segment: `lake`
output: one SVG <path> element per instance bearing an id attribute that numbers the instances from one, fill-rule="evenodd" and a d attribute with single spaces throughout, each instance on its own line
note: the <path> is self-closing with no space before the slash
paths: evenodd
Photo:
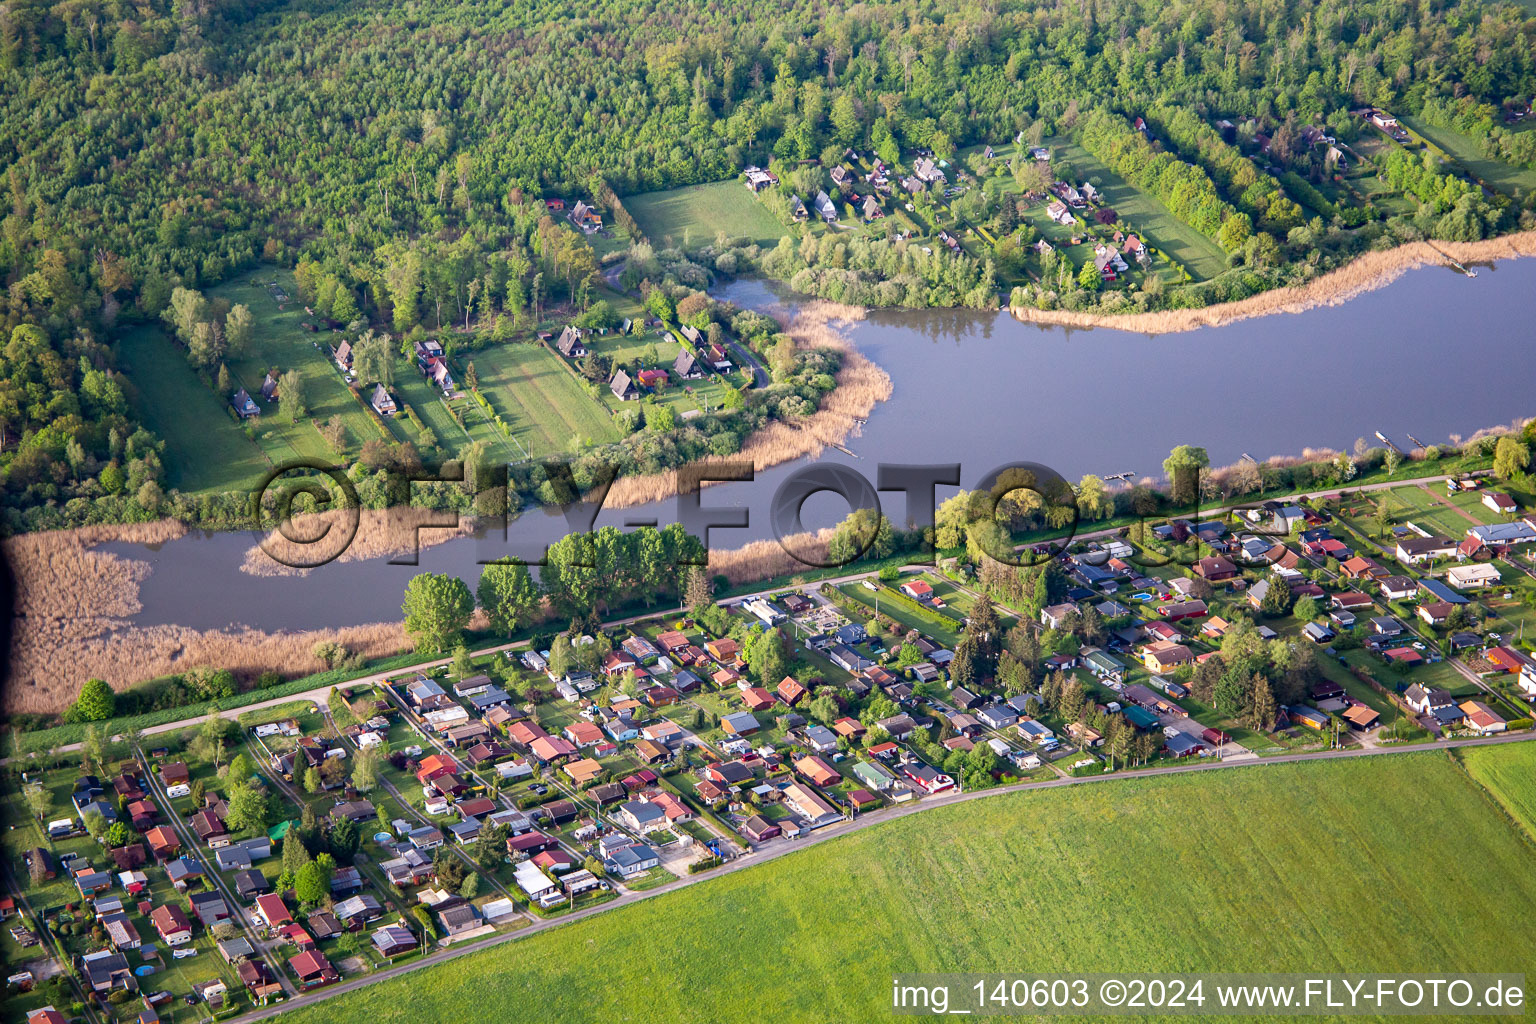
<path id="1" fill-rule="evenodd" d="M 1470 280 L 1446 268 L 1424 268 L 1341 305 L 1163 336 L 1022 324 L 1005 312 L 879 310 L 849 330 L 853 343 L 891 375 L 895 390 L 846 444 L 853 456 L 828 449 L 821 461 L 846 463 L 874 481 L 878 463 L 960 463 L 965 487 L 1009 461 L 1040 461 L 1073 480 L 1086 473 L 1160 476 L 1162 459 L 1177 443 L 1204 445 L 1216 465 L 1327 446 L 1344 449 L 1379 430 L 1407 449 L 1409 433 L 1428 445 L 1532 413 L 1530 299 L 1536 292 L 1536 260 L 1499 262 Z M 454 572 L 475 583 L 480 561 L 508 554 L 499 537 L 466 538 L 421 551 L 419 567 L 372 562 L 332 563 L 305 577 L 253 577 L 239 570 L 252 533 L 194 533 L 160 546 L 116 544 L 109 549 L 151 562 L 154 570 L 142 586 L 140 624 L 176 623 L 201 629 L 241 624 L 269 630 L 304 629 L 398 619 L 402 588 L 416 571 Z M 776 487 L 807 460 L 759 473 L 753 482 L 706 487 L 704 505 L 748 508 L 750 528 L 713 531 L 710 545 L 727 548 L 770 535 L 767 512 Z M 535 511 L 510 525 L 524 541 L 551 542 L 566 533 L 564 518 Z M 676 521 L 676 503 L 672 501 L 600 514 L 598 525 Z M 747 307 L 766 308 L 783 302 L 761 281 L 737 281 L 716 293 Z M 811 528 L 835 523 L 848 512 L 843 499 L 824 493 L 805 502 L 804 523 Z M 901 495 L 888 494 L 882 509 L 897 522 L 903 515 Z"/>

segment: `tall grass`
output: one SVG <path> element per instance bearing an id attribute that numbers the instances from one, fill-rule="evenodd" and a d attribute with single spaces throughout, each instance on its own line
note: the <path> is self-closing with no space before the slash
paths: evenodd
<path id="1" fill-rule="evenodd" d="M 782 544 L 776 540 L 757 540 L 735 549 L 709 551 L 709 569 L 712 575 L 723 575 L 733 585 L 814 571 L 814 566 L 810 566 L 790 553 L 791 549 L 814 562 L 827 561 L 829 543 L 835 532 L 831 527 L 817 531 L 804 533 L 785 538 Z"/>
<path id="2" fill-rule="evenodd" d="M 226 668 L 248 678 L 273 669 L 287 676 L 317 672 L 325 667 L 311 652 L 318 639 L 334 640 L 373 659 L 406 649 L 407 641 L 401 623 L 376 623 L 339 629 L 276 634 L 242 628 L 202 631 L 174 625 L 135 627 L 127 620 L 141 609 L 138 586 L 151 570 L 149 564 L 95 548 L 106 541 L 164 541 L 185 532 L 180 523 L 167 522 L 123 527 L 96 527 L 22 535 L 5 541 L 5 552 L 17 580 L 16 628 L 10 655 L 10 680 L 2 702 L 6 712 L 58 713 L 72 701 L 83 679 L 101 677 L 118 689 L 199 666 Z"/>

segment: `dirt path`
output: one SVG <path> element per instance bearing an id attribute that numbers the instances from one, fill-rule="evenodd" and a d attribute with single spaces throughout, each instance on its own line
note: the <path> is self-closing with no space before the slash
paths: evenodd
<path id="1" fill-rule="evenodd" d="M 1481 521 L 1466 510 L 1440 495 L 1435 494 L 1423 483 L 1419 483 L 1418 487 L 1427 495 L 1434 504 L 1451 509 L 1474 525 L 1482 525 Z"/>

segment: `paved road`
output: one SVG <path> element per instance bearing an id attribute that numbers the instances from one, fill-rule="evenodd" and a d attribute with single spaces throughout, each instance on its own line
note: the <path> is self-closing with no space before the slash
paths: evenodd
<path id="1" fill-rule="evenodd" d="M 222 717 L 236 719 L 244 713 L 306 699 L 324 705 L 331 686 L 325 686 L 220 711 Z M 416 664 L 348 680 L 339 685 L 349 687 L 380 683 L 390 677 L 424 671 L 452 663 L 450 657 L 441 657 Z M 1363 485 L 1357 488 L 1327 488 L 1286 496 L 1286 500 L 1303 500 L 1344 491 L 1372 491 L 1388 489 L 1412 482 L 1433 483 L 1452 479 L 1448 474 L 1413 481 L 1389 481 Z M 179 730 L 202 720 L 201 716 L 145 728 L 141 734 L 147 736 Z M 685 609 L 676 607 L 668 609 L 657 609 L 604 624 L 623 625 L 657 616 L 683 613 Z M 871 575 L 870 571 L 863 570 L 836 577 L 818 580 L 804 588 L 809 592 L 824 583 L 838 585 Z M 1124 525 L 1075 534 L 1074 540 L 1087 540 L 1119 535 Z M 476 656 L 524 647 L 528 641 L 516 641 L 481 648 L 471 653 Z M 1244 506 L 1240 504 L 1230 504 L 1199 511 L 1202 516 L 1216 516 Z M 737 601 L 759 594 L 766 594 L 784 589 L 778 586 L 731 599 Z M 56 748 L 55 752 L 73 752 L 81 749 L 81 744 L 75 743 Z M 1016 545 L 1019 550 L 1047 541 Z M 904 570 L 932 568 L 931 566 L 904 566 Z M 25 758 L 4 758 L 1 765 Z M 1487 471 L 1480 471 L 1472 476 L 1486 475 Z"/>
<path id="2" fill-rule="evenodd" d="M 683 878 L 651 890 L 625 893 L 615 900 L 555 919 L 543 920 L 523 929 L 452 947 L 412 962 L 342 982 L 321 990 L 307 993 L 279 1005 L 262 1008 L 232 1020 L 238 1024 L 256 1021 L 463 955 L 524 938 L 554 928 L 757 865 L 884 822 L 938 808 L 1013 793 L 1166 775 L 1236 769 L 1315 760 L 1383 756 L 1420 751 L 1532 741 L 1531 735 L 1505 735 L 1375 748 L 1360 748 L 1282 755 L 1258 761 L 1194 763 L 1084 777 L 1066 777 L 969 792 L 953 792 L 876 811 L 820 829 L 806 839 L 774 841 L 707 873 Z"/>
<path id="3" fill-rule="evenodd" d="M 84 1006 L 86 1019 L 91 1024 L 100 1024 L 99 1005 L 95 998 L 88 997 L 81 984 L 80 980 L 60 959 L 44 938 L 44 944 L 38 946 L 36 958 L 52 963 L 57 971 L 66 979 L 77 1000 Z M 30 919 L 41 936 L 49 933 L 45 919 L 32 905 L 13 874 L 9 863 L 0 862 L 0 882 L 4 883 L 5 891 L 12 893 L 20 911 L 19 917 Z M 22 970 L 22 963 L 31 962 L 30 958 L 26 960 L 19 959 L 9 969 L 15 971 Z"/>
<path id="4" fill-rule="evenodd" d="M 219 711 L 221 717 L 234 720 L 249 712 L 296 702 L 308 700 L 323 708 L 327 706 L 329 693 L 336 685 L 344 689 L 384 683 L 389 679 L 450 665 L 453 658 L 445 656 L 345 680 L 337 684 L 322 686 Z M 680 606 L 656 608 L 637 614 L 604 622 L 604 627 L 623 626 L 654 618 L 686 614 L 688 610 Z M 205 720 L 206 714 L 199 715 L 146 728 L 140 734 L 145 737 L 185 729 Z M 866 568 L 841 576 L 817 580 L 801 589 L 810 592 L 824 583 L 839 585 L 872 575 L 872 571 Z M 470 652 L 473 657 L 520 649 L 528 645 L 527 639 L 481 647 Z M 727 599 L 734 604 L 755 596 L 778 593 L 791 588 L 777 586 Z M 70 743 L 53 749 L 52 753 L 66 753 L 80 751 L 81 743 Z M 24 762 L 28 754 L 0 759 L 0 764 Z M 126 737 L 115 735 L 111 738 L 120 741 Z"/>

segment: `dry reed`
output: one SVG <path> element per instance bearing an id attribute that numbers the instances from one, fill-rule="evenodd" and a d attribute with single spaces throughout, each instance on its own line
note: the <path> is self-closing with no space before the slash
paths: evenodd
<path id="1" fill-rule="evenodd" d="M 814 567 L 791 554 L 791 549 L 814 562 L 826 562 L 830 541 L 835 531 L 831 528 L 789 536 L 781 543 L 775 540 L 759 540 L 731 550 L 711 550 L 709 554 L 709 569 L 712 575 L 724 575 L 732 585 L 813 571 Z"/>
<path id="2" fill-rule="evenodd" d="M 167 522 L 126 527 L 91 527 L 18 536 L 4 541 L 4 551 L 17 581 L 17 600 L 3 709 L 9 712 L 58 712 L 71 702 L 84 678 L 104 678 L 116 689 L 197 666 L 228 668 L 248 678 L 270 670 L 292 677 L 324 668 L 311 651 L 317 641 L 329 638 L 372 657 L 395 653 L 408 646 L 400 623 L 380 623 L 339 629 L 272 633 L 243 628 L 206 631 L 171 625 L 136 627 L 128 620 L 141 609 L 138 586 L 151 570 L 149 563 L 93 548 L 106 541 L 161 542 L 186 532 L 181 523 Z"/>
<path id="3" fill-rule="evenodd" d="M 1413 268 L 1445 264 L 1448 256 L 1465 264 L 1536 255 L 1536 230 L 1468 243 L 1412 242 L 1387 250 L 1364 253 L 1347 264 L 1296 287 L 1275 289 L 1238 301 L 1217 304 L 1197 309 L 1110 315 L 1064 311 L 1042 311 L 1027 307 L 1012 307 L 1013 316 L 1028 322 L 1079 327 L 1101 327 L 1150 334 L 1178 333 L 1203 327 L 1218 326 L 1276 313 L 1298 313 L 1317 307 L 1339 305 L 1364 293 L 1386 286 Z"/>

